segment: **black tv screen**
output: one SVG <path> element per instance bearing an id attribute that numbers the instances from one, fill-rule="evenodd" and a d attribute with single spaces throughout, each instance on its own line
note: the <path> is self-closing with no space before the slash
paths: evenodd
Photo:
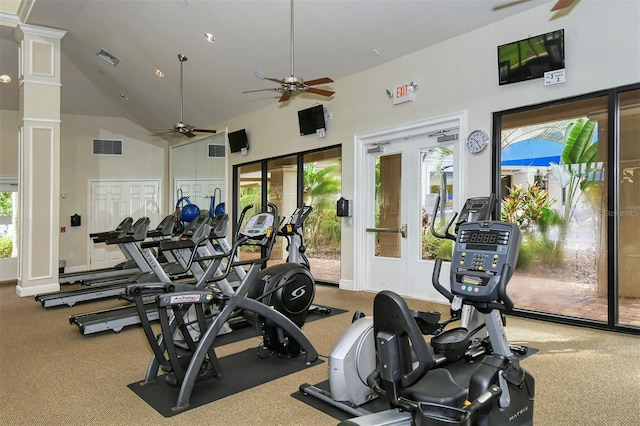
<path id="1" fill-rule="evenodd" d="M 499 85 L 502 85 L 544 77 L 545 72 L 557 70 L 565 68 L 564 36 L 564 29 L 555 31 L 506 44 L 498 46 Z"/>
<path id="2" fill-rule="evenodd" d="M 312 134 L 316 134 L 319 129 L 325 130 L 325 118 L 323 105 L 319 104 L 307 109 L 298 111 L 298 117 L 300 133 L 300 136 Z"/>
<path id="3" fill-rule="evenodd" d="M 230 152 L 233 153 L 242 152 L 243 149 L 248 149 L 248 140 L 245 128 L 240 130 L 228 133 L 228 136 L 230 148 Z"/>

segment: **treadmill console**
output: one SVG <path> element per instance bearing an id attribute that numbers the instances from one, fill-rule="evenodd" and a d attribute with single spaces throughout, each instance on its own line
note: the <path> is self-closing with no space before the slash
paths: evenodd
<path id="1" fill-rule="evenodd" d="M 487 221 L 491 220 L 491 216 L 495 206 L 495 197 L 493 194 L 489 197 L 476 197 L 467 199 L 459 215 L 455 230 L 457 234 L 459 231 L 459 226 L 463 223 L 470 222 Z"/>
<path id="2" fill-rule="evenodd" d="M 270 236 L 274 225 L 274 214 L 264 212 L 263 213 L 259 213 L 249 218 L 244 228 L 239 232 L 243 235 L 252 239 L 258 239 Z"/>
<path id="3" fill-rule="evenodd" d="M 302 205 L 304 206 L 297 207 L 290 217 L 289 221 L 287 222 L 281 230 L 281 233 L 285 235 L 291 235 L 298 230 L 301 229 L 305 221 L 313 209 L 311 206 Z"/>
<path id="4" fill-rule="evenodd" d="M 451 266 L 451 293 L 471 302 L 491 302 L 499 299 L 498 289 L 501 279 L 508 283 L 517 261 L 521 240 L 521 232 L 517 224 L 495 221 L 461 223 L 458 230 Z M 508 276 L 503 277 L 504 265 L 509 265 Z"/>

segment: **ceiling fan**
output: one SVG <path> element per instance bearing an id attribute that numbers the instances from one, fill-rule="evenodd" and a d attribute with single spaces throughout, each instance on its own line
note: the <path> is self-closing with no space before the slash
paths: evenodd
<path id="1" fill-rule="evenodd" d="M 153 135 L 159 135 L 167 133 L 176 133 L 181 134 L 189 138 L 196 136 L 194 132 L 203 133 L 216 133 L 216 130 L 199 129 L 189 124 L 183 122 L 183 63 L 189 59 L 185 55 L 181 54 L 178 54 L 178 58 L 180 62 L 180 99 L 181 103 L 180 108 L 180 120 L 177 124 L 176 122 L 171 129 L 156 129 L 159 130 L 166 130 L 165 132 L 157 133 Z"/>
<path id="2" fill-rule="evenodd" d="M 554 5 L 550 11 L 555 12 L 570 8 L 574 3 L 577 3 L 577 0 L 558 0 Z M 531 0 L 514 0 L 509 2 L 508 2 L 495 6 L 492 10 L 499 10 L 516 5 L 522 3 L 527 2 Z"/>
<path id="3" fill-rule="evenodd" d="M 294 15 L 293 0 L 291 0 L 291 23 L 290 46 L 290 76 L 281 79 L 266 77 L 262 72 L 257 72 L 256 76 L 261 79 L 265 79 L 280 84 L 280 87 L 269 89 L 261 89 L 242 92 L 249 93 L 263 91 L 275 91 L 283 93 L 278 102 L 285 102 L 293 95 L 306 92 L 328 97 L 332 96 L 335 92 L 330 90 L 320 89 L 313 86 L 334 82 L 331 78 L 325 77 L 306 81 L 299 77 L 295 76 L 294 69 Z"/>

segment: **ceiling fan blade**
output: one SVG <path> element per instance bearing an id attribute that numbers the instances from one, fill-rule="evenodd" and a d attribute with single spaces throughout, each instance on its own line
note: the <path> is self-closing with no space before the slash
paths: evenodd
<path id="1" fill-rule="evenodd" d="M 151 134 L 151 136 L 161 136 L 167 134 L 172 133 L 175 131 L 172 129 L 151 129 L 154 130 L 162 130 L 159 132 Z"/>
<path id="2" fill-rule="evenodd" d="M 288 91 L 287 91 L 283 93 L 279 100 L 279 102 L 284 102 L 290 99 L 292 92 Z"/>
<path id="3" fill-rule="evenodd" d="M 556 11 L 564 9 L 571 6 L 573 4 L 574 0 L 559 0 L 553 7 L 551 10 L 552 11 Z"/>
<path id="4" fill-rule="evenodd" d="M 323 96 L 329 97 L 333 96 L 335 92 L 333 91 L 309 87 L 305 90 L 306 92 L 315 94 Z"/>
<path id="5" fill-rule="evenodd" d="M 274 78 L 266 77 L 263 79 L 267 80 L 280 84 L 282 84 L 282 81 L 283 80 Z"/>
<path id="6" fill-rule="evenodd" d="M 515 0 L 508 2 L 497 5 L 492 8 L 493 11 L 497 11 L 503 9 L 514 6 L 518 4 L 524 3 L 529 1 L 531 0 Z"/>
<path id="7" fill-rule="evenodd" d="M 324 78 L 320 78 L 313 80 L 305 81 L 304 84 L 308 86 L 311 86 L 316 85 L 330 83 L 334 81 L 331 78 L 327 77 L 322 77 Z"/>
<path id="8" fill-rule="evenodd" d="M 196 135 L 190 131 L 183 131 L 185 132 L 180 132 L 184 135 L 189 138 L 195 137 Z"/>
<path id="9" fill-rule="evenodd" d="M 216 130 L 202 129 L 192 129 L 191 132 L 207 133 L 211 133 L 214 134 L 218 132 Z"/>
<path id="10" fill-rule="evenodd" d="M 279 88 L 271 88 L 267 89 L 261 89 L 246 91 L 241 92 L 243 93 L 249 93 L 265 91 L 278 91 L 281 89 Z"/>

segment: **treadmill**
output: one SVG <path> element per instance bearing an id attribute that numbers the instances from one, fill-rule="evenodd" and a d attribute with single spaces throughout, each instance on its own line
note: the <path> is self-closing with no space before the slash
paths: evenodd
<path id="1" fill-rule="evenodd" d="M 222 260 L 216 258 L 216 252 L 215 245 L 228 246 L 225 239 L 229 215 L 223 214 L 210 219 L 208 216 L 202 215 L 190 224 L 178 241 L 162 241 L 158 245 L 163 252 L 167 251 L 177 254 L 179 258 L 184 258 L 186 250 L 191 253 L 184 269 L 175 272 L 183 273 L 190 269 L 197 278 L 197 282 L 190 284 L 196 287 L 204 287 L 218 272 Z M 129 326 L 140 324 L 138 309 L 143 308 L 149 321 L 154 321 L 158 319 L 156 302 L 147 300 L 142 307 L 137 307 L 133 303 L 126 306 L 83 314 L 75 315 L 69 317 L 70 324 L 76 324 L 83 335 L 88 335 L 110 330 L 116 333 Z M 147 285 L 156 285 L 163 288 L 168 285 L 174 285 L 170 282 L 160 281 L 156 283 L 147 282 Z M 129 283 L 128 287 L 137 283 Z M 244 275 L 244 270 L 238 273 Z M 203 263 L 207 263 L 206 268 Z M 225 281 L 226 285 L 231 285 Z"/>
<path id="2" fill-rule="evenodd" d="M 126 275 L 119 279 L 114 278 L 99 285 L 95 285 L 90 287 L 64 291 L 42 295 L 36 295 L 35 300 L 41 303 L 44 308 L 48 308 L 67 305 L 71 307 L 77 303 L 91 301 L 120 296 L 127 284 L 134 282 L 141 277 L 152 273 L 152 268 L 139 256 L 139 249 L 135 246 L 136 242 L 142 241 L 146 238 L 152 238 L 156 240 L 163 240 L 171 237 L 173 228 L 173 215 L 168 215 L 154 230 L 148 231 L 149 219 L 145 217 L 138 219 L 126 235 L 113 238 L 114 234 L 108 235 L 104 233 L 100 238 L 104 239 L 106 244 L 115 243 L 119 244 L 122 250 L 132 259 L 137 259 L 137 265 L 135 269 L 139 273 Z M 157 277 L 149 277 L 148 280 L 155 280 Z"/>
<path id="3" fill-rule="evenodd" d="M 118 264 L 113 267 L 100 269 L 71 272 L 60 274 L 58 280 L 60 284 L 72 284 L 78 282 L 84 282 L 89 280 L 102 279 L 108 279 L 138 272 L 139 270 L 127 253 L 124 253 L 126 260 Z M 126 216 L 114 230 L 97 233 L 91 233 L 89 238 L 92 238 L 94 243 L 99 243 L 104 242 L 106 238 L 112 238 L 126 235 L 131 229 L 133 225 L 133 219 Z"/>

